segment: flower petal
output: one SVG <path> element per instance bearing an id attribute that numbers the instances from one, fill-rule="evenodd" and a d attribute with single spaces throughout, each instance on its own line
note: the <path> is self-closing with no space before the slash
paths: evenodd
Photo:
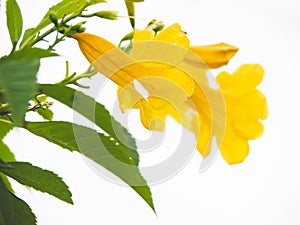
<path id="1" fill-rule="evenodd" d="M 248 154 L 249 150 L 248 140 L 254 139 L 262 135 L 264 128 L 259 119 L 266 119 L 268 112 L 266 100 L 265 96 L 260 91 L 255 88 L 262 80 L 264 72 L 260 65 L 243 65 L 231 75 L 225 72 L 218 75 L 217 79 L 221 88 L 225 100 L 226 108 L 226 128 L 223 141 L 220 147 L 221 152 L 225 160 L 230 164 L 242 162 Z"/>
<path id="2" fill-rule="evenodd" d="M 157 40 L 169 42 L 183 47 L 186 48 L 189 46 L 190 42 L 188 38 L 187 37 L 185 32 L 181 30 L 181 26 L 177 23 L 174 23 L 174 24 L 164 29 L 158 33 L 158 35 L 153 38 L 153 40 Z"/>
<path id="3" fill-rule="evenodd" d="M 140 101 L 140 115 L 142 123 L 144 127 L 150 130 L 155 130 L 160 131 L 164 130 L 166 117 L 171 109 L 172 108 L 170 104 L 164 100 L 158 97 L 150 97 L 146 100 L 144 99 Z"/>
<path id="4" fill-rule="evenodd" d="M 143 41 L 152 40 L 154 37 L 155 36 L 155 32 L 151 30 L 138 30 L 140 31 L 135 31 L 134 33 L 134 37 L 133 42 Z"/>
<path id="5" fill-rule="evenodd" d="M 248 141 L 236 135 L 236 133 L 230 128 L 230 124 L 226 129 L 225 135 L 222 143 L 220 147 L 220 151 L 224 159 L 230 164 L 234 164 L 242 162 L 247 156 L 249 152 L 249 148 Z"/>
<path id="6" fill-rule="evenodd" d="M 233 119 L 236 121 L 247 120 L 253 120 L 266 119 L 268 114 L 268 111 L 266 99 L 264 95 L 258 90 L 254 89 L 241 96 L 226 95 L 225 93 L 224 97 L 226 102 L 227 113 L 232 115 L 234 114 L 235 115 Z"/>
<path id="7" fill-rule="evenodd" d="M 256 64 L 246 64 L 241 66 L 231 75 L 226 72 L 222 72 L 217 76 L 217 80 L 225 94 L 228 95 L 242 95 L 250 90 L 254 88 L 261 82 L 263 78 L 264 72 L 263 68 L 260 65 Z"/>
<path id="8" fill-rule="evenodd" d="M 117 95 L 118 93 L 119 106 L 122 112 L 124 113 L 127 109 L 132 109 L 130 108 L 137 109 L 139 108 L 139 101 L 144 98 L 135 90 L 135 89 L 132 83 L 128 85 L 124 87 L 125 88 L 119 86 L 118 88 Z"/>
<path id="9" fill-rule="evenodd" d="M 201 60 L 202 60 L 207 64 L 209 68 L 217 68 L 227 64 L 229 61 L 235 54 L 238 50 L 239 49 L 235 47 L 224 43 L 220 43 L 218 44 L 202 46 L 190 46 L 189 49 L 199 56 Z"/>
<path id="10" fill-rule="evenodd" d="M 247 120 L 249 121 L 240 121 L 239 123 L 233 124 L 233 128 L 237 135 L 246 140 L 253 140 L 257 138 L 263 134 L 264 128 L 263 124 L 261 122 L 257 121 L 251 121 Z"/>

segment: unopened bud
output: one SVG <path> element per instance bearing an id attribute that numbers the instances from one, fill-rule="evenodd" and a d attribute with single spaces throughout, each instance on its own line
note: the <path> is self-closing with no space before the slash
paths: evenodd
<path id="1" fill-rule="evenodd" d="M 117 20 L 118 18 L 118 12 L 116 11 L 100 11 L 95 14 L 95 15 L 101 18 L 112 20 Z"/>
<path id="2" fill-rule="evenodd" d="M 85 22 L 81 22 L 73 26 L 72 27 L 71 29 L 73 32 L 80 33 L 84 32 L 86 28 L 81 25 L 85 24 Z"/>
<path id="3" fill-rule="evenodd" d="M 54 23 L 57 28 L 58 26 L 58 21 L 57 16 L 55 12 L 51 11 L 49 14 L 49 17 L 52 23 Z"/>

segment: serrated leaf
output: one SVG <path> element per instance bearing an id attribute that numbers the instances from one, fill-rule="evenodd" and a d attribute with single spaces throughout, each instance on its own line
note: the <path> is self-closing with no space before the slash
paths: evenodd
<path id="1" fill-rule="evenodd" d="M 1 141 L 0 142 L 0 160 L 7 161 L 11 159 L 13 161 L 15 161 L 15 159 L 14 155 L 6 145 Z M 7 176 L 1 173 L 0 174 L 0 179 L 2 178 L 3 181 L 8 189 L 13 193 L 14 193 L 14 191 L 9 180 Z"/>
<path id="2" fill-rule="evenodd" d="M 2 140 L 6 135 L 13 127 L 13 126 L 10 121 L 7 121 L 5 117 L 1 116 L 0 117 L 0 140 Z"/>
<path id="3" fill-rule="evenodd" d="M 0 174 L 0 180 L 1 178 L 6 187 L 11 193 L 15 193 L 9 180 L 7 176 L 1 173 Z"/>
<path id="4" fill-rule="evenodd" d="M 20 183 L 26 185 L 35 189 L 42 192 L 45 192 L 59 199 L 68 203 L 73 204 L 72 198 L 71 197 L 72 195 L 67 186 L 59 176 L 51 171 L 41 169 L 41 168 L 34 166 L 27 162 L 9 162 L 5 163 L 0 160 L 0 171 L 6 175 L 14 179 Z"/>
<path id="5" fill-rule="evenodd" d="M 7 146 L 3 143 L 3 139 L 7 134 L 13 127 L 13 126 L 9 120 L 8 122 L 5 118 L 5 117 L 0 116 L 0 159 L 2 159 L 4 161 L 15 161 L 15 157 L 14 155 Z"/>
<path id="6" fill-rule="evenodd" d="M 98 103 L 92 98 L 80 92 L 68 87 L 60 85 L 40 84 L 39 87 L 42 93 L 55 99 L 76 111 L 94 123 L 112 137 L 116 140 L 118 140 L 120 144 L 126 146 L 130 154 L 136 165 L 139 163 L 139 158 L 138 154 L 136 150 L 137 148 L 134 140 L 131 135 L 119 122 L 115 120 L 105 108 L 102 104 Z"/>
<path id="7" fill-rule="evenodd" d="M 20 51 L 14 52 L 11 56 L 6 56 L 0 59 L 0 87 L 4 89 L 3 91 L 6 99 L 7 100 L 12 111 L 12 118 L 16 126 L 22 125 L 24 116 L 28 106 L 28 102 L 33 96 L 35 92 L 37 87 L 36 82 L 36 75 L 39 69 L 40 63 L 40 58 L 54 56 L 58 55 L 50 51 L 38 48 L 28 48 Z"/>
<path id="8" fill-rule="evenodd" d="M 15 158 L 14 154 L 12 153 L 6 144 L 2 140 L 6 135 L 13 127 L 11 123 L 11 122 L 6 120 L 5 117 L 0 116 L 0 160 L 7 162 L 8 161 L 16 161 Z M 14 192 L 9 180 L 5 175 L 0 173 L 0 175 L 7 188 L 13 193 Z"/>
<path id="9" fill-rule="evenodd" d="M 6 3 L 6 9 L 7 21 L 7 25 L 12 43 L 14 47 L 17 43 L 21 35 L 22 31 L 22 15 L 19 7 L 16 1 L 17 0 L 7 0 Z"/>
<path id="10" fill-rule="evenodd" d="M 15 159 L 14 155 L 6 145 L 0 140 L 0 160 L 7 161 L 15 161 Z M 2 178 L 3 181 L 8 189 L 13 193 L 14 193 L 14 191 L 9 180 L 7 176 L 1 173 L 0 174 L 0 179 Z"/>
<path id="11" fill-rule="evenodd" d="M 9 162 L 13 161 L 16 161 L 15 158 L 14 154 L 13 154 L 7 146 L 1 139 L 0 142 L 0 159 L 1 159 L 6 162 L 11 161 Z"/>
<path id="12" fill-rule="evenodd" d="M 66 122 L 53 122 L 28 122 L 26 125 L 26 129 L 38 136 L 42 137 L 62 147 L 73 151 L 77 151 L 89 158 L 101 166 L 105 168 L 123 180 L 137 192 L 155 212 L 151 192 L 146 182 L 140 173 L 138 168 L 133 160 L 126 147 L 123 146 L 109 136 L 97 133 L 96 131 L 86 127 Z"/>
<path id="13" fill-rule="evenodd" d="M 3 225 L 36 225 L 36 218 L 29 206 L 28 207 L 27 203 L 17 197 L 7 189 L 1 178 L 0 179 L 0 224 Z"/>
<path id="14" fill-rule="evenodd" d="M 50 109 L 46 108 L 41 108 L 37 110 L 37 112 L 41 117 L 42 115 L 43 119 L 50 121 L 54 118 L 53 117 L 54 114 Z"/>
<path id="15" fill-rule="evenodd" d="M 4 89 L 4 93 L 7 100 L 12 111 L 12 118 L 16 125 L 22 125 L 25 112 L 27 108 L 28 102 L 31 98 L 36 90 L 36 74 L 38 71 L 40 64 L 39 59 L 35 58 L 31 58 L 17 59 L 17 60 L 13 57 L 7 57 L 0 59 L 0 86 Z"/>

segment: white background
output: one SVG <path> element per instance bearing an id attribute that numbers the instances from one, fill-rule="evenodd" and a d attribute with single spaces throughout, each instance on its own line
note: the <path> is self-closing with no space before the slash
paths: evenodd
<path id="1" fill-rule="evenodd" d="M 154 225 L 183 224 L 194 225 L 198 224 L 215 225 L 223 224 L 240 225 L 265 224 L 263 225 L 300 224 L 300 170 L 299 127 L 300 123 L 299 90 L 300 31 L 299 26 L 300 17 L 298 0 L 281 1 L 277 0 L 250 0 L 172 1 L 146 0 L 146 2 L 137 4 L 137 28 L 143 28 L 150 19 L 156 18 L 169 25 L 177 21 L 187 33 L 193 45 L 209 44 L 223 42 L 238 46 L 240 50 L 228 66 L 221 68 L 232 73 L 242 63 L 260 63 L 266 71 L 265 78 L 260 88 L 267 96 L 270 114 L 265 123 L 265 134 L 260 138 L 252 142 L 250 155 L 243 164 L 229 166 L 220 156 L 206 172 L 199 173 L 201 158 L 197 151 L 183 170 L 174 177 L 151 188 L 157 212 L 157 217 L 132 189 L 111 183 L 99 176 L 90 169 L 80 155 L 71 153 L 34 136 L 20 129 L 16 130 L 8 135 L 5 141 L 15 153 L 18 160 L 31 162 L 35 165 L 54 171 L 64 178 L 73 193 L 74 206 L 66 204 L 50 196 L 14 184 L 18 196 L 28 202 L 37 216 L 39 225 L 90 224 Z M 62 57 L 44 60 L 39 75 L 39 82 L 56 82 L 64 76 L 64 61 L 68 59 L 72 71 L 84 71 L 88 64 L 80 52 L 75 41 L 69 40 L 56 47 Z M 116 43 L 130 28 L 127 19 L 116 21 L 93 20 L 87 24 L 88 32 L 98 34 Z M 49 7 L 58 1 L 32 1 L 18 0 L 24 15 L 24 27 L 35 26 Z M 10 46 L 8 34 L 6 30 L 5 12 L 2 1 L 0 28 L 0 55 L 8 54 Z M 72 120 L 72 113 L 68 110 L 61 110 L 61 106 L 55 105 L 59 111 L 54 119 Z M 122 16 L 126 14 L 122 0 L 107 4 L 106 8 L 120 11 Z M 114 96 L 115 92 L 111 91 L 110 96 Z M 110 100 L 106 100 L 108 105 Z"/>

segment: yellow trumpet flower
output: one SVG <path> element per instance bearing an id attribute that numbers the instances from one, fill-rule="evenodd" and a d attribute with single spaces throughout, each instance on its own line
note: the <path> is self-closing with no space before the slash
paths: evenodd
<path id="1" fill-rule="evenodd" d="M 237 51 L 236 47 L 222 43 L 214 45 L 198 46 L 190 46 L 190 42 L 178 23 L 174 23 L 156 35 L 153 31 L 147 30 L 136 31 L 134 37 L 134 46 L 129 56 L 107 40 L 91 34 L 80 33 L 73 36 L 77 41 L 82 52 L 93 66 L 100 72 L 119 85 L 118 96 L 121 110 L 124 111 L 131 108 L 140 109 L 141 121 L 146 128 L 152 130 L 164 130 L 166 115 L 171 116 L 185 127 L 194 133 L 197 139 L 197 149 L 205 157 L 209 154 L 212 137 L 215 136 L 223 158 L 230 164 L 242 162 L 248 154 L 249 149 L 248 141 L 259 137 L 263 131 L 263 126 L 260 121 L 268 116 L 267 107 L 265 96 L 255 88 L 261 81 L 264 73 L 261 66 L 248 64 L 242 66 L 231 75 L 225 72 L 220 73 L 216 80 L 220 88 L 211 88 L 205 74 L 209 68 L 216 68 L 227 64 L 231 58 Z M 134 80 L 138 80 L 148 92 L 148 96 L 144 97 L 138 92 L 133 84 Z M 170 58 L 170 62 L 164 62 L 165 57 Z"/>

